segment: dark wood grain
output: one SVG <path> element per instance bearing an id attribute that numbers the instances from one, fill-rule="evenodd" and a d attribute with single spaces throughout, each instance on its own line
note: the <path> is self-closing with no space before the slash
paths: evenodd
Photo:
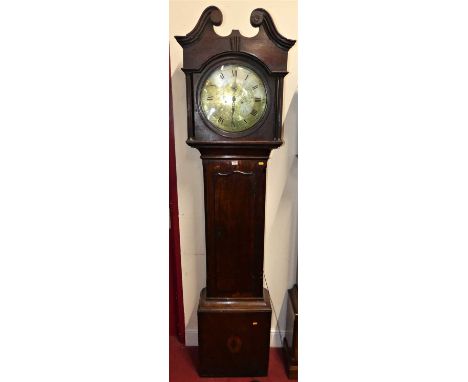
<path id="1" fill-rule="evenodd" d="M 266 160 L 238 159 L 232 159 L 227 160 L 215 159 L 203 159 L 205 191 L 205 203 L 207 270 L 207 297 L 262 297 L 263 275 L 263 245 L 265 205 Z"/>

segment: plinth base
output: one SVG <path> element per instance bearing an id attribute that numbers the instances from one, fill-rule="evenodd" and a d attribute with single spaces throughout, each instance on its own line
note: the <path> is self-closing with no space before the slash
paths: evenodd
<path id="1" fill-rule="evenodd" d="M 266 376 L 268 372 L 271 320 L 271 309 L 269 293 L 264 289 L 263 298 L 245 298 L 241 299 L 225 298 L 210 299 L 206 297 L 206 290 L 202 289 L 198 308 L 199 368 L 199 375 L 205 377 L 243 377 Z"/>

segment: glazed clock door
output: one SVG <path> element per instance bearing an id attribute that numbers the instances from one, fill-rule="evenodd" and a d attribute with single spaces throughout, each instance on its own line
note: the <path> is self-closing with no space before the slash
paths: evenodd
<path id="1" fill-rule="evenodd" d="M 266 162 L 262 161 L 243 159 L 245 160 L 204 160 L 204 172 L 206 187 L 205 202 L 206 206 L 207 272 L 210 276 L 207 281 L 207 297 L 262 297 L 263 291 L 263 236 L 264 232 L 265 188 Z"/>

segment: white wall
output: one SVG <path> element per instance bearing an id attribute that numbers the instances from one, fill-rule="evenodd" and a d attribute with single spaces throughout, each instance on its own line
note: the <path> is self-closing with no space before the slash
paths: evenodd
<path id="1" fill-rule="evenodd" d="M 297 1 L 184 1 L 170 0 L 170 48 L 173 94 L 174 120 L 179 204 L 179 214 L 186 336 L 187 345 L 196 345 L 197 321 L 196 313 L 200 290 L 205 286 L 205 250 L 203 185 L 202 164 L 198 151 L 185 144 L 187 138 L 186 121 L 185 76 L 180 69 L 182 65 L 182 49 L 173 37 L 175 35 L 184 35 L 191 31 L 206 6 L 215 5 L 223 12 L 223 24 L 215 29 L 219 35 L 229 35 L 232 29 L 239 29 L 244 36 L 253 37 L 259 30 L 250 25 L 250 14 L 253 9 L 260 7 L 265 9 L 271 14 L 280 33 L 286 37 L 297 40 Z M 285 305 L 287 289 L 295 283 L 297 262 L 297 66 L 297 43 L 289 52 L 288 70 L 290 73 L 285 77 L 283 118 L 284 122 L 284 146 L 272 151 L 268 166 L 267 178 L 265 232 L 265 272 L 274 308 L 279 318 L 279 327 L 283 334 L 285 323 Z M 272 326 L 272 346 L 279 346 L 276 317 L 273 313 Z"/>

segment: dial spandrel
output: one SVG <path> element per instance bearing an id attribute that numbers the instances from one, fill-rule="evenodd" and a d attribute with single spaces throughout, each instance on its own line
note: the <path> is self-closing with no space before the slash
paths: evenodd
<path id="1" fill-rule="evenodd" d="M 262 117 L 265 112 L 267 104 L 267 96 L 264 83 L 259 76 L 251 69 L 241 65 L 228 64 L 230 65 L 223 65 L 213 70 L 203 85 L 200 95 L 200 101 L 201 109 L 207 119 L 219 129 L 229 132 L 241 132 L 252 128 Z"/>

